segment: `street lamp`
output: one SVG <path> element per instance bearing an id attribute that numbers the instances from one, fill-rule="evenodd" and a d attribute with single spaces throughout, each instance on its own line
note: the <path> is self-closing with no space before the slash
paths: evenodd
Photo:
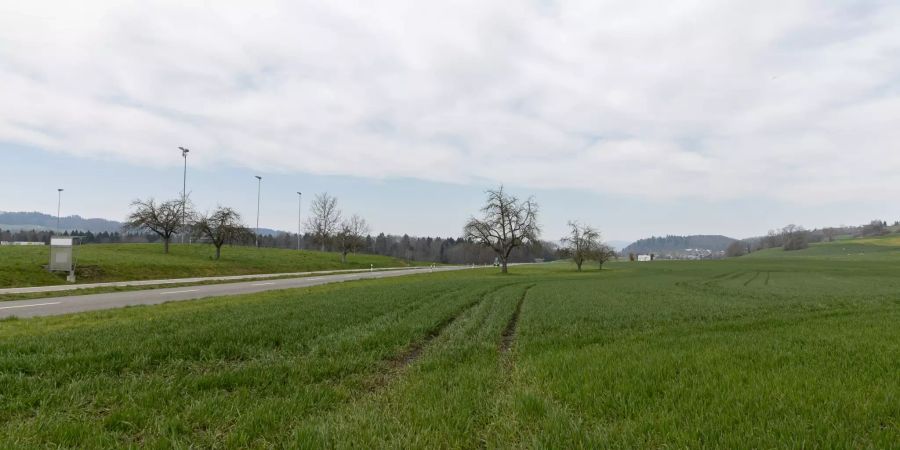
<path id="1" fill-rule="evenodd" d="M 182 226 L 181 243 L 184 244 L 184 234 L 186 230 L 186 162 L 189 149 L 182 147 L 177 147 L 181 150 L 184 161 L 183 188 L 182 195 Z"/>
<path id="2" fill-rule="evenodd" d="M 256 247 L 259 248 L 259 216 L 260 210 L 261 188 L 261 183 L 262 177 L 257 175 L 255 177 L 258 181 L 258 198 L 256 228 Z"/>
<path id="3" fill-rule="evenodd" d="M 60 188 L 58 188 L 58 207 L 57 216 L 56 233 L 59 234 L 60 226 L 60 218 L 61 198 L 61 193 L 62 193 L 64 189 Z"/>
<path id="4" fill-rule="evenodd" d="M 301 248 L 301 227 L 302 197 L 302 193 L 298 191 L 298 225 L 297 248 L 298 252 Z"/>

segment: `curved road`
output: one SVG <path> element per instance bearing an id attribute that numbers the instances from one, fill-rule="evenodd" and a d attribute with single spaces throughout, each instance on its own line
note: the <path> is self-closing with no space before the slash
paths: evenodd
<path id="1" fill-rule="evenodd" d="M 417 268 L 388 271 L 363 272 L 295 278 L 263 280 L 233 283 L 189 286 L 160 289 L 43 298 L 28 300 L 0 302 L 0 318 L 13 316 L 28 317 L 56 315 L 137 305 L 151 305 L 174 301 L 190 300 L 211 297 L 237 295 L 292 288 L 299 288 L 355 280 L 385 278 L 417 274 L 466 269 L 462 266 L 443 266 L 431 268 Z"/>

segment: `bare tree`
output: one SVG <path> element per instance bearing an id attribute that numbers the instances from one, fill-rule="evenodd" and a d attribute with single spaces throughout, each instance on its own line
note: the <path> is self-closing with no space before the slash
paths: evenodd
<path id="1" fill-rule="evenodd" d="M 502 273 L 508 273 L 507 264 L 509 255 L 513 249 L 537 241 L 540 230 L 537 220 L 538 206 L 531 197 L 523 201 L 505 193 L 502 186 L 495 190 L 487 190 L 487 203 L 481 210 L 484 216 L 480 219 L 470 218 L 464 228 L 464 238 L 491 249 L 495 252 L 500 262 Z"/>
<path id="2" fill-rule="evenodd" d="M 342 222 L 337 234 L 337 241 L 342 258 L 342 263 L 346 263 L 347 254 L 351 252 L 355 253 L 360 249 L 365 247 L 366 243 L 366 237 L 370 230 L 368 225 L 365 220 L 358 215 L 354 214 L 348 219 Z"/>
<path id="3" fill-rule="evenodd" d="M 210 214 L 201 216 L 196 220 L 194 226 L 196 231 L 201 238 L 207 238 L 215 247 L 216 251 L 215 260 L 220 259 L 221 252 L 221 248 L 224 244 L 244 241 L 249 239 L 254 236 L 253 231 L 246 227 L 242 222 L 241 215 L 232 208 L 220 206 Z"/>
<path id="4" fill-rule="evenodd" d="M 743 256 L 748 253 L 748 246 L 745 242 L 741 241 L 735 241 L 730 244 L 725 251 L 725 255 L 728 257 L 738 257 Z"/>
<path id="5" fill-rule="evenodd" d="M 306 230 L 313 235 L 314 241 L 320 244 L 321 251 L 325 251 L 327 245 L 338 230 L 339 225 L 341 221 L 341 212 L 337 206 L 337 198 L 329 195 L 328 192 L 317 194 L 311 205 L 311 213 L 306 223 Z"/>
<path id="6" fill-rule="evenodd" d="M 602 270 L 603 265 L 610 260 L 618 258 L 618 254 L 615 249 L 610 246 L 606 244 L 601 243 L 598 247 L 594 255 L 594 259 L 598 264 L 598 270 Z"/>
<path id="7" fill-rule="evenodd" d="M 792 224 L 790 224 L 781 229 L 781 233 L 784 250 L 789 251 L 798 250 L 808 248 L 809 236 L 809 232 L 802 227 Z"/>
<path id="8" fill-rule="evenodd" d="M 577 271 L 581 271 L 585 260 L 592 259 L 599 248 L 601 244 L 599 231 L 588 225 L 582 225 L 575 221 L 569 221 L 570 234 L 560 240 L 564 246 L 561 252 L 565 255 L 572 258 L 577 267 Z"/>
<path id="9" fill-rule="evenodd" d="M 582 225 L 575 221 L 571 221 L 567 223 L 570 228 L 570 235 L 561 239 L 564 246 L 561 250 L 562 254 L 572 258 L 576 264 L 578 272 L 582 270 L 582 266 L 585 261 L 592 260 L 597 262 L 599 270 L 602 270 L 603 265 L 610 260 L 617 257 L 617 252 L 611 247 L 602 242 L 600 232 L 588 225 Z"/>
<path id="10" fill-rule="evenodd" d="M 138 200 L 133 201 L 131 205 L 134 209 L 126 219 L 125 228 L 131 230 L 152 232 L 160 236 L 164 244 L 164 253 L 168 254 L 171 237 L 183 228 L 183 217 L 190 214 L 190 206 L 183 200 L 170 200 L 157 204 L 152 198 L 146 201 Z"/>
<path id="11" fill-rule="evenodd" d="M 833 242 L 835 237 L 839 234 L 839 230 L 835 228 L 832 227 L 821 229 L 824 236 L 828 242 Z"/>

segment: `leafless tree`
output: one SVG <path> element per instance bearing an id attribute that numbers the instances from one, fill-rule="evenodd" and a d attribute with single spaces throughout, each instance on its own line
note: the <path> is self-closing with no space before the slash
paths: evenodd
<path id="1" fill-rule="evenodd" d="M 355 253 L 360 249 L 364 248 L 366 244 L 366 237 L 370 230 L 366 220 L 355 214 L 348 219 L 342 222 L 337 234 L 337 241 L 342 258 L 342 263 L 346 263 L 347 254 L 351 252 Z"/>
<path id="2" fill-rule="evenodd" d="M 324 252 L 327 245 L 338 230 L 341 219 L 341 212 L 337 206 L 337 198 L 329 195 L 328 192 L 317 194 L 311 205 L 311 213 L 306 223 L 306 230 L 313 235 L 314 241 L 320 244 L 320 249 Z"/>
<path id="3" fill-rule="evenodd" d="M 227 243 L 233 243 L 248 240 L 254 236 L 254 232 L 244 225 L 240 214 L 232 208 L 220 206 L 210 214 L 198 217 L 194 225 L 196 231 L 201 238 L 206 238 L 215 246 L 216 252 L 215 259 L 218 260 L 221 254 L 221 247 Z"/>
<path id="4" fill-rule="evenodd" d="M 741 241 L 735 241 L 730 244 L 725 251 L 725 255 L 728 257 L 738 257 L 743 256 L 748 253 L 748 246 L 745 242 Z"/>
<path id="5" fill-rule="evenodd" d="M 783 249 L 789 251 L 798 250 L 808 248 L 809 236 L 809 232 L 801 226 L 790 224 L 781 229 L 781 233 L 783 245 Z"/>
<path id="6" fill-rule="evenodd" d="M 471 217 L 464 228 L 464 237 L 480 245 L 491 248 L 496 254 L 500 262 L 502 273 L 508 273 L 507 262 L 511 251 L 515 248 L 537 241 L 540 231 L 537 221 L 538 206 L 531 197 L 524 201 L 505 193 L 502 186 L 495 190 L 488 190 L 486 204 L 481 210 L 483 217 L 479 219 Z"/>
<path id="7" fill-rule="evenodd" d="M 826 238 L 828 242 L 833 242 L 835 237 L 839 234 L 839 230 L 835 228 L 830 227 L 828 228 L 823 228 L 822 232 L 825 238 Z"/>
<path id="8" fill-rule="evenodd" d="M 618 258 L 618 255 L 615 249 L 610 246 L 606 244 L 601 243 L 596 250 L 593 258 L 598 264 L 598 269 L 601 270 L 604 264 L 609 261 Z"/>
<path id="9" fill-rule="evenodd" d="M 561 239 L 563 246 L 562 253 L 567 256 L 572 258 L 577 267 L 578 272 L 582 270 L 582 266 L 585 260 L 592 259 L 601 244 L 599 231 L 588 225 L 582 225 L 575 221 L 569 221 L 568 224 L 570 231 L 569 235 Z"/>
<path id="10" fill-rule="evenodd" d="M 153 198 L 145 201 L 139 199 L 132 202 L 131 206 L 134 210 L 130 213 L 126 220 L 125 226 L 126 230 L 145 231 L 150 231 L 160 236 L 164 244 L 164 253 L 168 254 L 171 237 L 182 229 L 183 225 L 182 220 L 185 215 L 190 215 L 190 205 L 180 199 L 167 201 L 157 204 Z"/>
<path id="11" fill-rule="evenodd" d="M 601 240 L 601 235 L 599 231 L 588 225 L 582 225 L 575 221 L 571 221 L 567 223 L 570 228 L 570 234 L 560 240 L 564 246 L 561 250 L 561 254 L 565 256 L 571 257 L 576 264 L 578 272 L 582 270 L 582 266 L 585 261 L 592 260 L 597 262 L 599 270 L 602 270 L 603 265 L 610 260 L 617 257 L 617 252 L 611 247 L 605 244 Z"/>

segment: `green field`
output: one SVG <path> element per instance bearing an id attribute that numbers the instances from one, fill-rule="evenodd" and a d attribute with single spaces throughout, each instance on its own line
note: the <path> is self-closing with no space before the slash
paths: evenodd
<path id="1" fill-rule="evenodd" d="M 248 247 L 244 246 L 224 247 L 219 261 L 213 260 L 214 247 L 207 245 L 172 245 L 169 254 L 162 253 L 162 244 L 91 244 L 77 247 L 75 253 L 78 263 L 77 280 L 79 284 L 85 283 L 256 274 L 263 274 L 325 270 L 368 269 L 371 263 L 376 268 L 406 266 L 406 262 L 392 258 L 375 255 L 349 254 L 347 264 L 342 264 L 340 254 L 282 249 Z M 52 274 L 44 269 L 49 259 L 49 246 L 1 246 L 0 251 L 0 288 L 65 284 L 65 274 Z"/>
<path id="2" fill-rule="evenodd" d="M 769 251 L 727 261 L 615 263 L 608 270 L 577 273 L 567 263 L 513 268 L 507 277 L 486 269 L 355 282 L 311 288 L 48 318 L 0 321 L 0 448 L 53 447 L 137 447 L 540 448 L 801 448 L 897 448 L 900 435 L 900 248 L 894 240 L 856 241 L 817 245 L 800 252 Z"/>

